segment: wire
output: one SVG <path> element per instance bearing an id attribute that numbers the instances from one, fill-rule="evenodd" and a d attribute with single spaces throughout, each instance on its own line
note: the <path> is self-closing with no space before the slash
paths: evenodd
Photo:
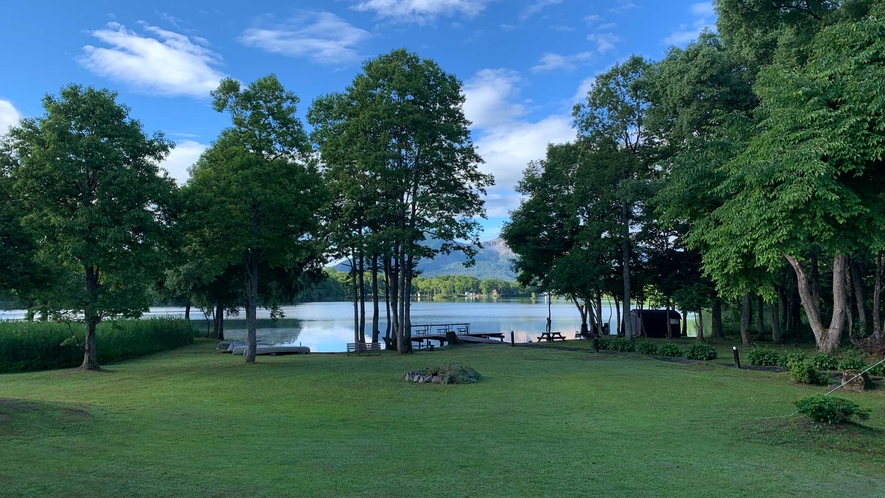
<path id="1" fill-rule="evenodd" d="M 827 392 L 824 396 L 827 396 L 839 389 L 850 383 L 856 379 L 860 377 L 865 373 L 871 370 L 880 364 L 885 363 L 885 357 L 882 360 L 871 366 L 862 371 L 847 381 L 836 387 Z M 797 410 L 784 418 L 790 418 L 796 415 L 799 411 Z"/>

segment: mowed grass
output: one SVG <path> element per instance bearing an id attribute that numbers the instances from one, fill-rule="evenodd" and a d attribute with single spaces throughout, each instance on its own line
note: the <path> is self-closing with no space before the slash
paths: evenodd
<path id="1" fill-rule="evenodd" d="M 640 357 L 531 347 L 483 346 L 384 356 L 313 355 L 259 358 L 258 365 L 244 365 L 242 358 L 212 353 L 214 344 L 202 340 L 194 345 L 107 367 L 107 372 L 85 373 L 73 370 L 0 375 L 0 496 L 391 496 L 669 496 L 885 496 L 885 396 L 881 391 L 844 395 L 873 410 L 872 418 L 861 426 L 829 428 L 783 417 L 794 411 L 792 401 L 825 389 L 791 384 L 785 374 L 739 370 L 705 363 L 679 364 Z M 486 377 L 481 384 L 459 386 L 417 385 L 402 381 L 403 371 L 452 362 L 470 365 Z"/>

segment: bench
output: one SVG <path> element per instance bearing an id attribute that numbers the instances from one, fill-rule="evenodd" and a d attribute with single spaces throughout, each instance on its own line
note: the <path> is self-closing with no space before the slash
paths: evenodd
<path id="1" fill-rule="evenodd" d="M 566 337 L 563 336 L 561 332 L 543 332 L 539 338 L 538 336 L 538 342 L 541 342 L 542 340 L 546 340 L 549 342 L 553 342 L 557 340 L 565 341 Z"/>
<path id="2" fill-rule="evenodd" d="M 347 343 L 347 353 L 348 357 L 353 352 L 357 353 L 357 355 L 361 355 L 362 352 L 368 352 L 370 355 L 372 351 L 377 351 L 380 356 L 382 350 L 379 342 L 366 343 L 364 342 L 357 343 Z"/>

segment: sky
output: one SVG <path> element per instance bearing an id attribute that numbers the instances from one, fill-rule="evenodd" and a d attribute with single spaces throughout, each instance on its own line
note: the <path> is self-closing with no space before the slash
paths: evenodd
<path id="1" fill-rule="evenodd" d="M 228 117 L 212 110 L 209 93 L 224 76 L 247 83 L 272 72 L 302 100 L 298 110 L 302 120 L 315 97 L 343 90 L 360 71 L 362 62 L 400 47 L 432 60 L 462 81 L 473 139 L 484 162 L 481 169 L 494 175 L 497 183 L 487 193 L 483 240 L 496 237 L 510 210 L 519 206 L 519 196 L 513 190 L 528 162 L 544 158 L 547 144 L 573 140 L 571 108 L 585 97 L 596 75 L 635 54 L 659 61 L 671 46 L 684 46 L 716 22 L 712 3 L 691 1 L 605 0 L 366 0 L 250 1 L 212 0 L 124 2 L 105 0 L 69 2 L 31 0 L 6 4 L 0 24 L 0 108 L 0 134 L 21 117 L 42 116 L 41 98 L 71 83 L 114 89 L 148 133 L 161 130 L 177 145 L 163 165 L 180 184 L 187 180 L 189 167 L 228 123 Z"/>

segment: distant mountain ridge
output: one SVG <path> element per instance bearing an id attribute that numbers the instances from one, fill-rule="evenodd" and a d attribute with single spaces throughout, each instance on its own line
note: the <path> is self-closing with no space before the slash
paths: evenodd
<path id="1" fill-rule="evenodd" d="M 516 256 L 501 237 L 481 243 L 483 249 L 479 249 L 474 259 L 476 263 L 470 267 L 465 267 L 463 263 L 468 260 L 462 252 L 454 252 L 448 255 L 440 254 L 434 259 L 422 259 L 419 263 L 417 268 L 422 277 L 432 277 L 444 275 L 456 275 L 471 276 L 481 280 L 496 279 L 515 281 L 516 276 L 511 267 L 511 260 Z M 344 263 L 340 263 L 333 268 L 339 271 L 346 272 L 350 270 Z M 430 241 L 428 245 L 439 245 L 440 241 Z"/>

